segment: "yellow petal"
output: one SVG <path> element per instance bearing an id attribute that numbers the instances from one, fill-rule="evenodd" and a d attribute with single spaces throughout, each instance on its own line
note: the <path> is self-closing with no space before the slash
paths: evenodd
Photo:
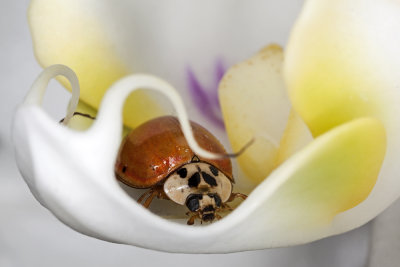
<path id="1" fill-rule="evenodd" d="M 96 4 L 96 1 L 87 1 L 35 0 L 31 2 L 28 14 L 36 57 L 41 65 L 45 67 L 55 64 L 62 64 L 67 65 L 77 73 L 81 87 L 81 100 L 92 107 L 97 109 L 107 88 L 118 79 L 131 72 L 125 65 L 115 49 L 116 43 L 105 30 L 106 26 L 100 16 L 106 15 L 107 5 L 103 3 Z M 140 123 L 161 114 L 161 108 L 143 92 L 137 92 L 128 98 L 124 110 L 124 115 L 125 124 L 134 127 Z M 70 88 L 65 79 L 60 79 L 64 86 Z"/>
<path id="2" fill-rule="evenodd" d="M 233 149 L 238 150 L 251 139 L 255 137 L 255 142 L 237 160 L 247 177 L 256 182 L 263 181 L 275 167 L 312 140 L 309 130 L 298 116 L 293 111 L 289 119 L 291 106 L 286 93 L 286 88 L 284 84 L 282 75 L 283 51 L 280 46 L 274 44 L 266 47 L 250 59 L 231 68 L 226 74 L 221 82 L 219 89 L 221 105 L 228 135 Z"/>
<path id="3" fill-rule="evenodd" d="M 384 158 L 386 149 L 386 142 L 385 129 L 380 121 L 372 118 L 360 118 L 339 126 L 315 139 L 312 143 L 280 167 L 276 172 L 285 172 L 290 178 L 274 192 L 274 196 L 270 200 L 277 210 L 288 222 L 281 222 L 293 226 L 293 219 L 299 228 L 313 226 L 308 224 L 322 224 L 331 222 L 334 216 L 340 212 L 350 209 L 364 200 L 369 194 L 374 186 Z M 286 215 L 287 211 L 292 215 Z"/>
<path id="4" fill-rule="evenodd" d="M 348 1 L 344 0 L 329 1 L 308 0 L 305 5 L 293 29 L 287 49 L 284 72 L 293 106 L 310 128 L 313 134 L 317 136 L 338 125 L 354 118 L 370 115 L 379 119 L 384 125 L 387 135 L 387 154 L 374 189 L 366 200 L 355 208 L 340 214 L 335 219 L 339 225 L 338 229 L 352 229 L 373 218 L 400 196 L 398 173 L 400 172 L 398 156 L 400 152 L 400 112 L 399 108 L 400 98 L 399 84 L 400 54 L 397 50 L 400 46 L 400 2 L 390 0 L 372 0 L 367 3 L 361 0 Z"/>
<path id="5" fill-rule="evenodd" d="M 400 5 L 394 1 L 373 1 L 367 4 L 363 0 L 349 1 L 342 0 L 334 1 L 322 1 L 312 0 L 307 2 L 292 32 L 286 53 L 285 74 L 289 90 L 289 94 L 295 109 L 306 122 L 315 136 L 351 119 L 364 116 L 379 116 L 384 104 L 381 94 L 383 88 L 392 88 L 396 85 L 390 76 L 400 65 L 398 53 L 400 16 Z"/>
<path id="6" fill-rule="evenodd" d="M 310 143 L 313 139 L 311 134 L 307 126 L 297 113 L 293 110 L 291 110 L 287 124 L 286 128 L 280 141 L 280 144 L 275 162 L 275 165 L 278 166 L 286 160 L 297 152 L 304 148 L 306 144 Z"/>
<path id="7" fill-rule="evenodd" d="M 226 74 L 220 84 L 219 91 L 220 100 L 227 131 L 233 150 L 238 150 L 251 139 L 255 138 L 254 144 L 247 149 L 245 153 L 238 158 L 239 163 L 246 175 L 256 182 L 263 180 L 273 169 L 280 138 L 285 128 L 285 125 L 289 114 L 290 104 L 286 95 L 285 88 L 281 72 L 283 57 L 283 53 L 282 48 L 277 45 L 270 45 L 261 51 L 252 58 L 231 68 Z"/>

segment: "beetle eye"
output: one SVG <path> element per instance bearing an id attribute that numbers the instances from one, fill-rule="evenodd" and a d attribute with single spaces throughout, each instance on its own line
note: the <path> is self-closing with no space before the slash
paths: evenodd
<path id="1" fill-rule="evenodd" d="M 186 205 L 190 211 L 194 211 L 193 212 L 199 209 L 200 206 L 199 199 L 203 198 L 202 197 L 202 195 L 194 194 L 190 194 L 192 195 L 189 195 L 186 201 Z"/>
<path id="2" fill-rule="evenodd" d="M 209 194 L 207 195 L 211 198 L 214 198 L 216 206 L 219 207 L 221 206 L 221 201 L 222 203 L 221 199 L 218 194 Z"/>
<path id="3" fill-rule="evenodd" d="M 127 168 L 127 166 L 123 166 L 122 171 L 124 174 L 126 172 Z"/>

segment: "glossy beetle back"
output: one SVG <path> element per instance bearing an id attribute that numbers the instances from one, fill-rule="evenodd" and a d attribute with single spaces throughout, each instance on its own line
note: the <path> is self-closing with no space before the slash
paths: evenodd
<path id="1" fill-rule="evenodd" d="M 184 164 L 189 163 L 195 155 L 189 146 L 181 130 L 179 121 L 174 116 L 167 116 L 154 119 L 147 122 L 134 129 L 124 140 L 121 145 L 115 167 L 115 171 L 119 179 L 127 185 L 137 188 L 148 188 L 162 182 L 172 172 Z M 208 131 L 197 123 L 191 122 L 192 129 L 196 140 L 202 148 L 215 153 L 227 153 L 218 140 Z M 199 157 L 200 160 L 215 166 L 233 181 L 232 172 L 232 166 L 229 158 L 212 160 Z"/>

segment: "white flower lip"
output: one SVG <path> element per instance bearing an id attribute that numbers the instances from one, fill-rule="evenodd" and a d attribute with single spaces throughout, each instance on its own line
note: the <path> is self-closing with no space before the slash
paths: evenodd
<path id="1" fill-rule="evenodd" d="M 90 129 L 85 132 L 75 132 L 51 120 L 40 106 L 41 96 L 49 78 L 61 75 L 71 78 L 70 69 L 61 65 L 43 70 L 44 74 L 37 80 L 25 102 L 18 108 L 13 127 L 13 137 L 18 165 L 23 176 L 36 198 L 58 218 L 77 231 L 100 239 L 158 250 L 174 252 L 195 253 L 215 253 L 251 250 L 304 243 L 334 234 L 335 230 L 329 223 L 311 227 L 299 226 L 293 218 L 299 215 L 298 207 L 290 208 L 282 208 L 279 192 L 294 176 L 296 169 L 300 168 L 319 144 L 327 141 L 323 138 L 286 162 L 257 187 L 242 204 L 222 220 L 203 227 L 193 227 L 166 220 L 146 210 L 126 194 L 115 179 L 113 168 L 121 139 L 122 123 L 121 112 L 124 101 L 131 91 L 140 88 L 154 89 L 166 94 L 173 103 L 183 125 L 188 123 L 186 114 L 179 96 L 172 87 L 163 81 L 150 75 L 140 74 L 128 76 L 115 83 L 105 96 L 96 121 Z"/>

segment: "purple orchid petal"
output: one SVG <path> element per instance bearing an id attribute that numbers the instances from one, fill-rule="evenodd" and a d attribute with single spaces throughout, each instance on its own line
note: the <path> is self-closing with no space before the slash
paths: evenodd
<path id="1" fill-rule="evenodd" d="M 215 75 L 216 81 L 215 79 L 216 84 L 212 91 L 212 95 L 211 96 L 212 102 L 216 109 L 220 112 L 221 110 L 219 100 L 219 96 L 218 92 L 219 84 L 227 70 L 223 63 L 223 61 L 222 59 L 218 59 L 216 62 L 215 69 Z"/>
<path id="2" fill-rule="evenodd" d="M 218 83 L 215 89 L 211 91 L 207 90 L 202 86 L 191 68 L 187 66 L 187 73 L 188 85 L 190 93 L 192 97 L 193 101 L 197 107 L 209 120 L 220 128 L 224 128 L 224 123 L 220 115 L 218 97 L 218 92 L 217 94 L 218 87 Z M 216 92 L 211 96 L 207 95 L 207 91 L 212 92 Z"/>

